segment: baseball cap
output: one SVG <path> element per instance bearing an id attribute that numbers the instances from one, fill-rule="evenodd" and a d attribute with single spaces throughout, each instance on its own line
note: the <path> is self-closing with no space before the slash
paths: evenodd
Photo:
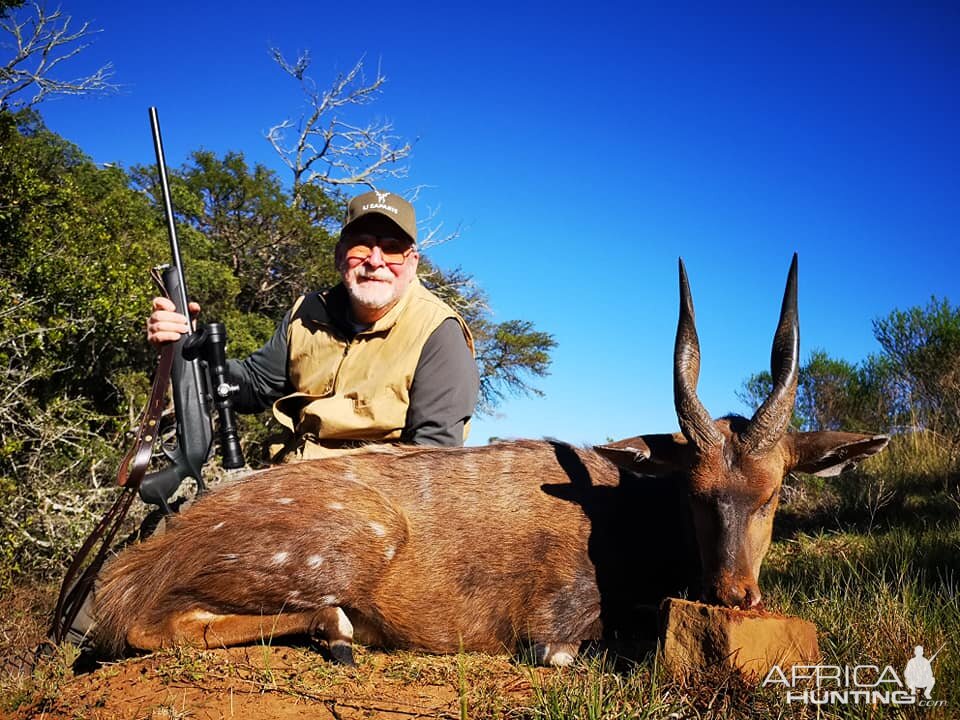
<path id="1" fill-rule="evenodd" d="M 416 243 L 417 234 L 415 212 L 411 204 L 398 195 L 389 192 L 371 191 L 355 197 L 348 204 L 346 217 L 341 232 L 341 238 L 352 224 L 359 220 L 372 214 L 382 215 L 391 221 L 410 239 L 411 243 Z"/>

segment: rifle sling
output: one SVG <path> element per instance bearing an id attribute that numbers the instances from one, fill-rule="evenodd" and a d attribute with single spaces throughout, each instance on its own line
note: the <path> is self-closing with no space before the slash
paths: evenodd
<path id="1" fill-rule="evenodd" d="M 144 411 L 133 443 L 121 462 L 117 475 L 117 484 L 122 487 L 130 486 L 137 490 L 146 472 L 153 453 L 153 448 L 158 435 L 159 421 L 166 406 L 166 392 L 169 385 L 175 349 L 180 346 L 169 343 L 163 346 L 159 363 L 155 375 L 150 397 Z"/>
<path id="2" fill-rule="evenodd" d="M 161 415 L 166 406 L 166 391 L 170 381 L 175 345 L 171 343 L 163 346 L 158 366 L 155 373 L 149 400 L 145 408 L 133 443 L 121 462 L 117 474 L 117 483 L 124 490 L 104 516 L 73 559 L 63 580 L 55 609 L 51 634 L 56 643 L 60 643 L 75 620 L 109 551 L 111 544 L 127 513 L 151 460 Z M 93 559 L 76 581 L 81 568 L 94 545 L 102 538 L 103 542 Z"/>

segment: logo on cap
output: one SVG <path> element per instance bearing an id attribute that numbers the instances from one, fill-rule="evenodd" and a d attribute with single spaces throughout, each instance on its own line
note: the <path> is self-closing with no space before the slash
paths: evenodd
<path id="1" fill-rule="evenodd" d="M 416 239 L 416 224 L 414 208 L 400 194 L 384 191 L 371 190 L 350 200 L 348 204 L 344 227 L 344 231 L 356 221 L 369 213 L 379 213 L 393 220 L 404 233 L 415 243 Z"/>

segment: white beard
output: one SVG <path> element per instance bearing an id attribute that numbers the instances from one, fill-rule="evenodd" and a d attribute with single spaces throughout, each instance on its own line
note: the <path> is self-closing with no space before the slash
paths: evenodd
<path id="1" fill-rule="evenodd" d="M 402 292 L 402 289 L 394 276 L 389 282 L 378 282 L 372 281 L 362 282 L 359 277 L 345 279 L 345 285 L 352 300 L 360 306 L 369 310 L 378 310 L 394 303 L 398 300 Z"/>

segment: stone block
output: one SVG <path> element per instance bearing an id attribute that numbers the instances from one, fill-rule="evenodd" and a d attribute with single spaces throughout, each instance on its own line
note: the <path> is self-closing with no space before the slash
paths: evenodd
<path id="1" fill-rule="evenodd" d="M 669 598 L 661 606 L 661 646 L 665 665 L 675 677 L 684 678 L 711 668 L 719 667 L 738 671 L 748 680 L 761 681 L 775 664 L 787 669 L 794 664 L 816 664 L 820 658 L 816 627 L 809 621 L 762 611 L 732 609 Z"/>

